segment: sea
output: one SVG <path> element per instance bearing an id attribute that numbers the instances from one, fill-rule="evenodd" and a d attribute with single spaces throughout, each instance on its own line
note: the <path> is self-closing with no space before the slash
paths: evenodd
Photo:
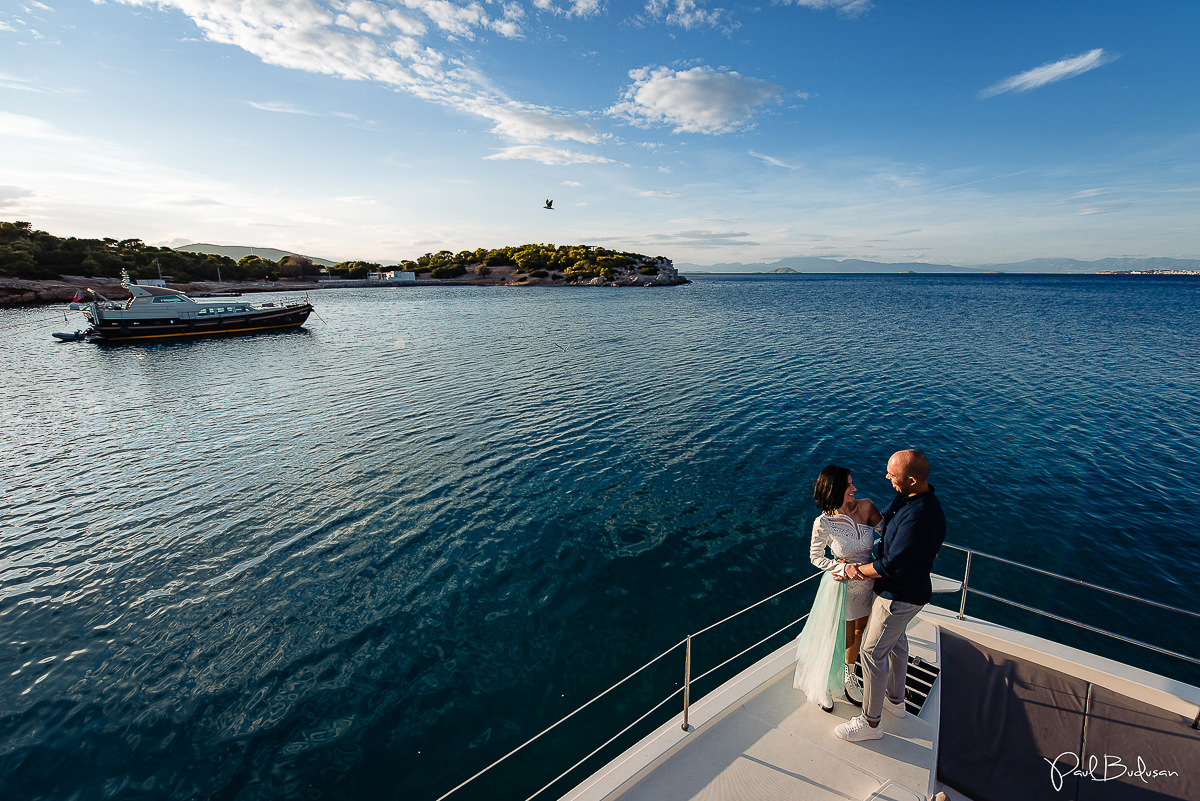
<path id="1" fill-rule="evenodd" d="M 438 799 L 522 744 L 517 754 L 450 795 L 452 799 L 556 798 L 636 736 L 682 712 L 683 642 L 693 634 L 692 675 L 725 664 L 691 689 L 692 697 L 795 636 L 815 590 L 808 555 L 813 479 L 830 462 L 850 468 L 861 496 L 887 503 L 886 459 L 894 450 L 917 446 L 929 456 L 950 529 L 936 571 L 960 579 L 972 548 L 971 588 L 1197 658 L 1196 620 L 1009 565 L 990 556 L 1192 611 L 1200 553 L 1200 278 L 1189 276 L 906 275 L 699 275 L 678 288 L 416 287 L 314 291 L 315 312 L 300 331 L 150 345 L 104 346 L 50 338 L 83 322 L 59 306 L 0 310 L 0 795 L 5 801 L 127 799 Z M 980 595 L 969 595 L 966 610 L 1200 685 L 1197 664 L 1135 646 Z M 707 627 L 791 586 L 787 592 L 709 631 Z M 548 735 L 530 738 L 587 704 Z M 957 609 L 958 594 L 936 602 Z"/>

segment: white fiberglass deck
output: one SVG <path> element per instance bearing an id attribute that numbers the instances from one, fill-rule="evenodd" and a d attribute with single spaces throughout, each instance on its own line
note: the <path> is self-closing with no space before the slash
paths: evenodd
<path id="1" fill-rule="evenodd" d="M 970 800 L 936 781 L 937 733 L 942 695 L 939 678 L 920 713 L 899 719 L 883 714 L 884 738 L 855 744 L 840 741 L 832 729 L 859 709 L 839 700 L 830 715 L 792 689 L 794 643 L 788 643 L 691 707 L 691 732 L 683 733 L 680 714 L 562 797 L 566 801 L 718 801 L 737 799 L 760 801 L 823 801 L 830 799 L 893 801 L 924 801 L 940 790 L 952 801 Z M 1100 686 L 1191 720 L 1200 706 L 1200 688 L 969 616 L 961 620 L 948 610 L 927 606 L 909 627 L 910 654 L 941 669 L 938 640 L 943 629 Z"/>
<path id="2" fill-rule="evenodd" d="M 876 799 L 892 801 L 923 801 L 929 794 L 940 695 L 936 684 L 919 717 L 910 714 L 901 720 L 884 714 L 884 738 L 862 743 L 846 743 L 832 734 L 835 726 L 858 713 L 858 708 L 838 700 L 831 715 L 792 688 L 795 643 L 789 643 L 694 705 L 689 718 L 694 730 L 684 734 L 679 715 L 563 798 L 572 801 L 674 801 L 734 799 L 813 801 L 828 799 Z M 919 617 L 909 628 L 910 654 L 936 665 L 935 625 Z"/>

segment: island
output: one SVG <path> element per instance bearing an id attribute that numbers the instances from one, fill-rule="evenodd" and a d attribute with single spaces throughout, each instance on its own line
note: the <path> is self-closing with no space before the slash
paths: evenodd
<path id="1" fill-rule="evenodd" d="M 374 285 L 455 284 L 521 286 L 547 285 L 628 286 L 672 286 L 690 282 L 677 271 L 670 259 L 586 245 L 528 244 L 494 249 L 480 249 L 455 253 L 447 250 L 426 254 L 415 260 L 405 260 L 387 271 L 373 264 L 363 277 L 362 263 L 354 263 L 345 278 L 318 278 L 323 285 L 352 285 L 356 281 Z M 334 265 L 328 272 L 334 273 L 340 265 Z"/>
<path id="2" fill-rule="evenodd" d="M 139 239 L 100 239 L 64 238 L 33 229 L 29 222 L 0 222 L 0 307 L 69 302 L 88 288 L 113 299 L 124 296 L 120 275 L 127 274 L 134 282 L 157 283 L 196 297 L 238 293 L 347 287 L 401 287 L 449 285 L 662 287 L 689 283 L 665 256 L 653 257 L 591 245 L 530 244 L 453 252 L 444 250 L 388 265 L 359 261 L 331 263 L 284 251 L 276 260 L 251 251 L 237 259 L 219 252 L 239 249 L 197 245 L 174 248 L 149 246 Z"/>

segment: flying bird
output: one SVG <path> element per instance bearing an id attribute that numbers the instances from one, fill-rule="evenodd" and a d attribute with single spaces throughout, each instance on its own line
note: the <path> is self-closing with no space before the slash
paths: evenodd
<path id="1" fill-rule="evenodd" d="M 545 202 L 544 209 L 549 210 L 553 210 L 553 200 L 548 198 Z"/>

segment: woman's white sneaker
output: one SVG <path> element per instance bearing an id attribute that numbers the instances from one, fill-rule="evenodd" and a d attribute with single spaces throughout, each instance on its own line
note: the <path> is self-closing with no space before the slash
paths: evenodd
<path id="1" fill-rule="evenodd" d="M 844 666 L 844 697 L 851 703 L 857 706 L 861 706 L 863 701 L 863 692 L 861 683 L 851 663 Z"/>
<path id="2" fill-rule="evenodd" d="M 834 733 L 840 739 L 851 742 L 879 739 L 883 738 L 883 729 L 878 724 L 873 728 L 863 715 L 858 715 L 835 728 Z"/>

